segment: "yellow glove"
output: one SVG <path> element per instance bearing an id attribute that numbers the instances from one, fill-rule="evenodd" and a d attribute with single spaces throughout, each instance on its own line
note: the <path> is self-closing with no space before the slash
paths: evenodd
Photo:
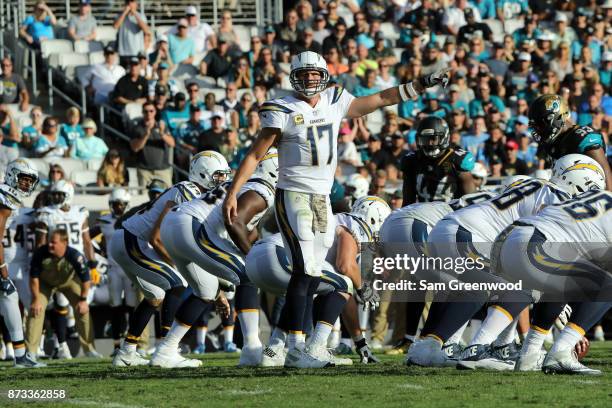
<path id="1" fill-rule="evenodd" d="M 98 273 L 97 268 L 91 268 L 89 272 L 90 272 L 90 279 L 93 285 L 97 285 L 99 284 L 101 280 L 101 276 L 99 272 Z"/>

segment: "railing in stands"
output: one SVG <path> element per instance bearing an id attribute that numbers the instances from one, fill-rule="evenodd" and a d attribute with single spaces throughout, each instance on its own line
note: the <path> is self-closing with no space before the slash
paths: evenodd
<path id="1" fill-rule="evenodd" d="M 61 98 L 69 105 L 81 110 L 83 116 L 87 114 L 87 98 L 86 89 L 76 80 L 71 80 L 59 69 L 49 66 L 47 70 L 48 90 L 48 101 L 49 107 L 53 108 L 54 104 L 54 97 L 56 93 Z M 65 89 L 55 86 L 53 82 L 54 75 L 62 79 L 62 83 L 68 86 L 76 89 L 81 98 L 81 102 L 80 103 L 74 100 L 71 96 L 64 92 Z"/>

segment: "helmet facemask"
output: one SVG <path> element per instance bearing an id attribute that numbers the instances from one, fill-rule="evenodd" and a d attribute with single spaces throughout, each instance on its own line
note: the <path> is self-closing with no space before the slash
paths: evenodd
<path id="1" fill-rule="evenodd" d="M 65 192 L 59 191 L 51 191 L 49 197 L 50 202 L 53 207 L 59 208 L 63 207 L 67 199 L 67 195 Z"/>
<path id="2" fill-rule="evenodd" d="M 230 170 L 216 170 L 212 175 L 211 179 L 213 184 L 213 188 L 218 186 L 228 180 L 229 176 L 230 176 L 231 172 Z M 203 179 L 207 178 L 203 175 L 201 175 Z"/>
<path id="3" fill-rule="evenodd" d="M 119 217 L 123 215 L 129 204 L 127 201 L 116 200 L 118 201 L 114 201 L 110 202 L 110 208 L 112 213 L 115 217 Z"/>
<path id="4" fill-rule="evenodd" d="M 39 181 L 38 177 L 31 174 L 23 173 L 17 173 L 17 182 L 15 187 L 22 192 L 27 196 L 31 195 L 31 193 L 35 190 L 37 185 Z"/>
<path id="5" fill-rule="evenodd" d="M 290 82 L 294 90 L 307 98 L 312 98 L 326 89 L 329 81 L 329 73 L 325 69 L 314 67 L 306 67 L 293 70 L 290 74 Z M 320 79 L 300 79 L 300 74 L 310 72 L 315 71 L 320 74 Z"/>
<path id="6" fill-rule="evenodd" d="M 427 156 L 433 158 L 439 157 L 449 145 L 449 132 L 444 133 L 436 132 L 431 129 L 426 129 L 416 135 L 417 148 L 423 152 Z"/>

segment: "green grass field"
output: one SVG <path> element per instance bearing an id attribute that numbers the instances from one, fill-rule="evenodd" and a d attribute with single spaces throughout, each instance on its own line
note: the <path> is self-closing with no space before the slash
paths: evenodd
<path id="1" fill-rule="evenodd" d="M 110 360 L 74 360 L 70 362 L 51 362 L 49 368 L 34 370 L 15 370 L 3 363 L 0 367 L 0 407 L 31 407 L 48 406 L 122 408 L 151 407 L 281 407 L 285 406 L 384 407 L 406 406 L 417 407 L 484 407 L 495 408 L 508 406 L 585 407 L 612 407 L 612 342 L 592 344 L 591 351 L 585 360 L 586 364 L 604 370 L 602 377 L 562 376 L 548 376 L 541 373 L 521 373 L 467 372 L 454 369 L 427 369 L 402 366 L 403 357 L 383 357 L 384 363 L 377 365 L 356 365 L 319 370 L 258 369 L 236 368 L 237 356 L 225 354 L 205 355 L 203 368 L 171 370 L 144 367 L 118 370 L 110 367 Z M 8 389 L 65 389 L 67 399 L 51 401 L 17 401 L 7 399 Z"/>

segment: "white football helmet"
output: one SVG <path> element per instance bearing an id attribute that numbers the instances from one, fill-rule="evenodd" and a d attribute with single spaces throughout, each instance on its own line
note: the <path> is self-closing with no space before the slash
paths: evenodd
<path id="1" fill-rule="evenodd" d="M 517 185 L 525 181 L 533 179 L 532 178 L 532 177 L 525 175 L 515 175 L 513 176 L 508 176 L 504 178 L 500 186 L 499 192 L 500 191 L 504 191 Z"/>
<path id="2" fill-rule="evenodd" d="M 74 196 L 74 186 L 69 181 L 63 180 L 59 180 L 51 185 L 49 190 L 51 198 L 51 204 L 56 208 L 61 208 L 65 206 L 70 206 L 71 203 Z"/>
<path id="3" fill-rule="evenodd" d="M 475 177 L 482 179 L 481 188 L 486 184 L 488 175 L 488 171 L 486 167 L 481 163 L 480 162 L 476 162 L 473 169 L 472 168 L 471 174 Z"/>
<path id="4" fill-rule="evenodd" d="M 308 98 L 312 98 L 327 88 L 330 78 L 325 59 L 320 55 L 311 51 L 306 51 L 294 56 L 291 61 L 290 82 L 294 90 L 298 93 Z M 304 80 L 298 78 L 298 73 L 307 71 L 318 71 L 321 75 L 320 80 Z"/>
<path id="5" fill-rule="evenodd" d="M 355 173 L 349 176 L 345 184 L 346 194 L 350 196 L 354 201 L 368 195 L 369 188 L 369 184 L 366 178 L 365 178 L 359 174 Z"/>
<path id="6" fill-rule="evenodd" d="M 21 198 L 29 197 L 36 188 L 39 182 L 39 177 L 38 172 L 31 161 L 25 158 L 19 158 L 14 160 L 8 164 L 5 173 L 5 183 L 10 187 L 15 190 L 16 194 Z M 19 185 L 19 179 L 24 176 L 32 178 L 32 181 L 27 189 L 23 191 Z"/>
<path id="7" fill-rule="evenodd" d="M 275 188 L 278 180 L 278 153 L 276 148 L 271 148 L 262 159 L 257 166 L 255 171 L 253 177 L 262 179 L 270 183 L 271 183 Z"/>
<path id="8" fill-rule="evenodd" d="M 542 179 L 548 181 L 550 180 L 552 171 L 549 169 L 539 169 L 534 172 L 534 177 L 538 179 Z"/>
<path id="9" fill-rule="evenodd" d="M 603 169 L 599 163 L 590 157 L 580 154 L 569 154 L 558 159 L 555 163 L 552 170 L 551 182 L 572 195 L 575 196 L 590 190 L 603 190 L 606 186 L 605 174 Z"/>
<path id="10" fill-rule="evenodd" d="M 375 237 L 378 237 L 378 233 L 383 223 L 392 211 L 388 204 L 383 200 L 376 196 L 366 196 L 357 200 L 352 207 L 351 214 L 365 221 L 370 227 Z"/>
<path id="11" fill-rule="evenodd" d="M 123 211 L 128 208 L 131 197 L 128 191 L 122 188 L 115 188 L 111 193 L 109 197 L 109 206 L 112 213 L 116 216 L 119 216 L 123 214 L 117 214 L 116 209 L 114 203 L 122 203 L 124 206 Z"/>
<path id="12" fill-rule="evenodd" d="M 224 156 L 215 151 L 203 151 L 194 155 L 190 163 L 189 176 L 189 180 L 198 184 L 206 189 L 210 190 L 227 180 L 228 177 L 231 173 L 230 168 Z"/>

